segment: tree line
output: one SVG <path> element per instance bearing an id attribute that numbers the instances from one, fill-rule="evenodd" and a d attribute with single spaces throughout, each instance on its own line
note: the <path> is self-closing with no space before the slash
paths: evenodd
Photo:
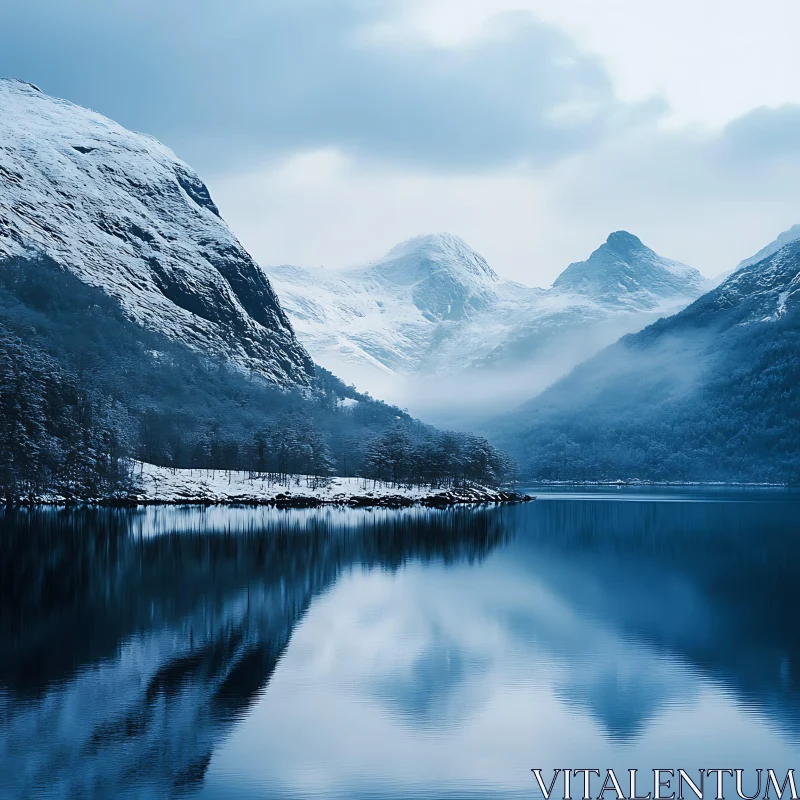
<path id="1" fill-rule="evenodd" d="M 125 425 L 127 415 L 124 409 L 115 408 L 76 383 L 74 378 L 45 356 L 32 350 L 0 327 L 0 452 L 0 497 L 23 497 L 53 491 L 65 496 L 87 495 L 103 496 L 121 488 L 130 478 L 129 451 Z"/>

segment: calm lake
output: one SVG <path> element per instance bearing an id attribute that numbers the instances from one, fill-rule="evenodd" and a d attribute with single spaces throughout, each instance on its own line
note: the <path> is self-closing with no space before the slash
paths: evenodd
<path id="1" fill-rule="evenodd" d="M 511 798 L 540 796 L 530 768 L 601 768 L 800 768 L 800 498 L 778 490 L 545 490 L 525 506 L 445 510 L 339 510 L 281 511 L 245 508 L 0 511 L 0 798 L 107 798 L 192 796 L 202 798 Z"/>

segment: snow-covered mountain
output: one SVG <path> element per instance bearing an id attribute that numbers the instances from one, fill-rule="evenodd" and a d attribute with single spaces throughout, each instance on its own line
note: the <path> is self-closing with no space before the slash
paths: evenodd
<path id="1" fill-rule="evenodd" d="M 735 324 L 739 326 L 748 324 L 775 322 L 790 314 L 796 319 L 800 308 L 800 226 L 795 226 L 799 233 L 794 239 L 788 238 L 787 243 L 760 260 L 746 265 L 738 270 L 718 288 L 701 299 L 693 309 L 695 317 L 701 314 L 730 315 L 735 313 Z M 687 310 L 687 317 L 691 316 Z"/>
<path id="2" fill-rule="evenodd" d="M 287 266 L 271 267 L 267 271 L 300 337 L 319 362 L 366 390 L 375 390 L 375 379 L 384 376 L 413 374 L 423 370 L 437 336 L 452 328 L 460 328 L 495 306 L 505 286 L 482 258 L 457 237 L 445 235 L 417 237 L 395 247 L 381 260 L 365 268 L 343 271 Z"/>
<path id="3" fill-rule="evenodd" d="M 593 252 L 587 260 L 570 264 L 554 282 L 553 288 L 562 292 L 571 291 L 593 299 L 604 306 L 629 308 L 634 310 L 655 309 L 676 298 L 696 297 L 704 291 L 708 282 L 698 271 L 679 262 L 661 257 L 645 245 L 635 236 L 625 231 L 611 233 L 606 242 Z"/>
<path id="4" fill-rule="evenodd" d="M 458 237 L 448 234 L 421 236 L 396 246 L 382 259 L 365 267 L 343 271 L 285 266 L 266 268 L 299 337 L 314 359 L 357 387 L 437 419 L 454 419 L 471 407 L 490 402 L 511 406 L 540 391 L 575 365 L 626 333 L 638 330 L 659 316 L 682 308 L 703 292 L 707 282 L 697 270 L 659 256 L 636 237 L 623 231 L 612 233 L 587 261 L 571 264 L 548 289 L 534 288 L 500 278 L 479 255 Z"/>
<path id="5" fill-rule="evenodd" d="M 749 258 L 743 260 L 737 265 L 736 270 L 739 270 L 745 267 L 756 264 L 761 261 L 776 253 L 786 245 L 796 241 L 800 239 L 800 224 L 796 224 L 782 233 L 773 241 Z"/>
<path id="6" fill-rule="evenodd" d="M 117 298 L 130 318 L 204 353 L 223 356 L 242 369 L 251 370 L 283 386 L 307 386 L 314 367 L 304 348 L 299 344 L 267 278 L 230 231 L 197 174 L 154 138 L 131 132 L 91 110 L 46 95 L 32 85 L 14 80 L 0 80 L 0 262 L 47 257 L 85 282 Z"/>

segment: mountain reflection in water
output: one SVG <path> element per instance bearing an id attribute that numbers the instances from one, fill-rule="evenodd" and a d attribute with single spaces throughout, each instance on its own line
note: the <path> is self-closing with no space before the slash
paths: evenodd
<path id="1" fill-rule="evenodd" d="M 0 788 L 11 797 L 165 797 L 198 791 L 209 797 L 533 797 L 530 767 L 627 767 L 794 766 L 800 741 L 795 573 L 800 547 L 800 505 L 789 496 L 763 493 L 710 502 L 625 502 L 551 498 L 520 507 L 446 510 L 309 510 L 152 508 L 139 510 L 0 511 Z"/>

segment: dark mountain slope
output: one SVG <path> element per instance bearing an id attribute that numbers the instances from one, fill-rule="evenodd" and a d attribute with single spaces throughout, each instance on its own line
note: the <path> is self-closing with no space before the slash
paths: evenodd
<path id="1" fill-rule="evenodd" d="M 550 389 L 492 427 L 492 436 L 519 459 L 524 476 L 534 479 L 583 480 L 647 479 L 670 480 L 799 481 L 800 473 L 800 242 L 794 242 L 762 261 L 742 269 L 680 313 L 624 338 L 580 367 Z"/>

